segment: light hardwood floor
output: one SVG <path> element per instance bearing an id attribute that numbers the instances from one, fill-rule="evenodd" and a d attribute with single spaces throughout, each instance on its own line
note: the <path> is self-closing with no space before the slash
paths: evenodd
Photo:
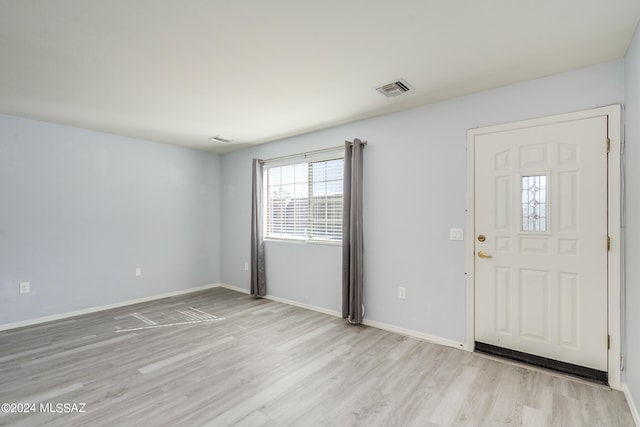
<path id="1" fill-rule="evenodd" d="M 0 333 L 0 402 L 34 404 L 36 413 L 0 413 L 0 425 L 43 426 L 427 426 L 633 426 L 632 416 L 621 392 L 452 348 L 437 345 L 372 328 L 345 324 L 341 319 L 265 299 L 258 299 L 222 288 L 130 306 Z M 83 413 L 55 413 L 57 404 L 85 404 Z"/>

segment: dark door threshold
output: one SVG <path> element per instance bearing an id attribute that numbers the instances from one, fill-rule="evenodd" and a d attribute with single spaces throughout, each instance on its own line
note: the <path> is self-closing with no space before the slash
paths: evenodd
<path id="1" fill-rule="evenodd" d="M 595 382 L 601 384 L 608 385 L 608 373 L 594 369 L 568 363 L 546 358 L 496 346 L 479 342 L 475 342 L 475 351 L 478 352 L 513 360 L 571 375 L 583 379 Z"/>

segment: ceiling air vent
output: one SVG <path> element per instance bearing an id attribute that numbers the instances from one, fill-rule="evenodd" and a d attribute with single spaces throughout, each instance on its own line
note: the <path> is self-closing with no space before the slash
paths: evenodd
<path id="1" fill-rule="evenodd" d="M 232 140 L 230 139 L 219 136 L 215 136 L 208 139 L 213 142 L 224 143 L 224 144 L 232 142 Z"/>
<path id="2" fill-rule="evenodd" d="M 413 90 L 409 84 L 404 80 L 400 79 L 400 80 L 377 87 L 376 90 L 381 93 L 387 97 L 392 97 L 397 96 L 409 91 Z"/>

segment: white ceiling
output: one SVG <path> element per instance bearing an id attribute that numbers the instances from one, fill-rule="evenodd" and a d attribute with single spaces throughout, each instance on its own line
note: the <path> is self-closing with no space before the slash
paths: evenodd
<path id="1" fill-rule="evenodd" d="M 266 0 L 0 0 L 0 112 L 117 134 L 222 153 L 251 144 L 260 143 L 517 82 L 623 57 L 640 16 L 640 0 Z M 416 90 L 394 98 L 385 98 L 372 88 L 401 78 L 406 79 Z M 237 142 L 225 145 L 207 140 L 216 134 Z"/>

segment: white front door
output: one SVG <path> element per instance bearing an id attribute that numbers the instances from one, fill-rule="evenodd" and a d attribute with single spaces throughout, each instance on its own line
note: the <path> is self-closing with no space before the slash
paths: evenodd
<path id="1" fill-rule="evenodd" d="M 474 140 L 475 166 L 475 341 L 607 372 L 607 149 L 607 116 L 583 119 L 476 135 Z"/>

